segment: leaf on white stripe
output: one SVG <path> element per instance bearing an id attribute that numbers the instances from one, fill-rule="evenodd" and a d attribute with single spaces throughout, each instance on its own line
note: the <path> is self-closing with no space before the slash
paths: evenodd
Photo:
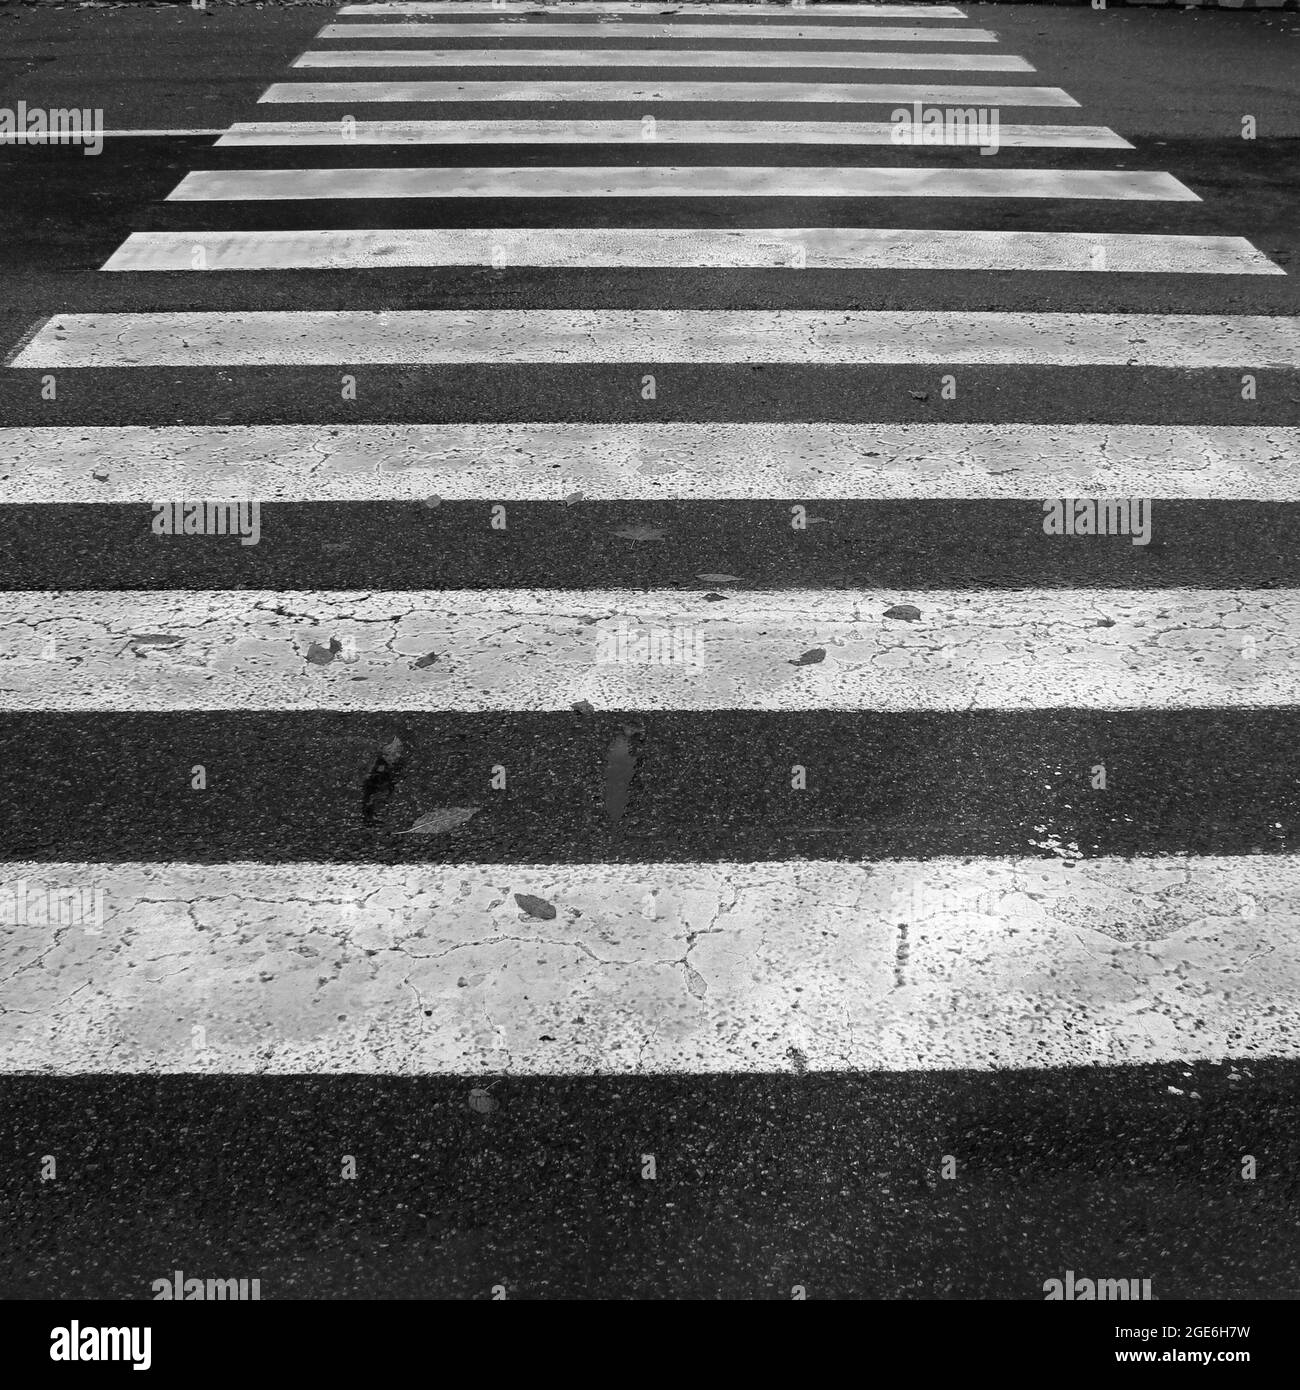
<path id="1" fill-rule="evenodd" d="M 521 909 L 530 916 L 544 920 L 556 919 L 557 913 L 553 904 L 542 898 L 529 894 L 514 893 L 514 898 Z"/>
<path id="2" fill-rule="evenodd" d="M 309 646 L 306 656 L 307 663 L 322 665 L 331 663 L 342 650 L 342 645 L 337 639 L 331 638 L 329 646 L 325 647 L 313 641 Z"/>

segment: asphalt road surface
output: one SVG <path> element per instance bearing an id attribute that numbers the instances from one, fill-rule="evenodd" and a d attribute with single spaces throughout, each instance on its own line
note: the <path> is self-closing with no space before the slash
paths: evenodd
<path id="1" fill-rule="evenodd" d="M 146 1300 L 159 1277 L 259 1278 L 262 1299 L 985 1299 L 1041 1301 L 1052 1278 L 1150 1279 L 1157 1300 L 1300 1297 L 1300 753 L 1300 189 L 1299 14 L 1019 5 L 554 7 L 454 5 L 0 8 L 0 111 L 102 111 L 103 144 L 0 143 L 0 725 L 0 1296 Z M 898 111 L 982 111 L 981 143 L 898 143 Z"/>

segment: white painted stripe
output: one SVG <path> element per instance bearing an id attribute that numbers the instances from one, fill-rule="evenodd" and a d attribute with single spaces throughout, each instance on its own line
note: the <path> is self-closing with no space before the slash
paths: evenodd
<path id="1" fill-rule="evenodd" d="M 168 196 L 168 201 L 216 201 L 334 199 L 396 199 L 610 197 L 719 197 L 1010 198 L 1199 201 L 1198 196 L 1171 175 L 1164 172 L 984 167 L 847 166 L 837 167 L 766 166 L 574 166 L 524 166 L 205 170 L 188 173 Z M 978 137 L 972 132 L 971 147 L 978 147 Z"/>
<path id="2" fill-rule="evenodd" d="M 1034 856 L 856 862 L 331 865 L 327 863 L 8 863 L 0 876 L 0 901 L 26 904 L 27 924 L 0 931 L 7 1008 L 0 1018 L 0 1070 L 8 1073 L 569 1074 L 790 1072 L 795 1048 L 814 1072 L 1067 1067 L 1296 1057 L 1300 1036 L 1286 1002 L 1300 993 L 1300 861 L 1294 856 L 1094 858 L 1075 863 Z M 513 897 L 523 892 L 554 904 L 555 920 L 526 917 Z M 73 925 L 48 926 L 46 912 L 62 891 Z M 207 1020 L 204 1050 L 195 1051 L 192 1020 Z M 346 752 L 358 765 L 375 751 L 359 742 Z M 899 953 L 900 923 L 908 927 L 906 960 Z M 489 792 L 480 818 L 494 815 Z"/>
<path id="3" fill-rule="evenodd" d="M 256 122 L 233 124 L 216 143 L 220 146 L 361 145 L 405 145 L 628 143 L 643 147 L 649 144 L 808 144 L 893 145 L 896 127 L 892 122 L 748 121 L 689 121 L 657 117 L 651 141 L 640 117 L 628 120 L 597 120 L 529 119 L 465 121 L 412 120 L 400 121 L 359 120 L 344 132 L 340 121 Z M 998 137 L 1001 147 L 1061 147 L 1130 149 L 1134 146 L 1108 128 L 1082 125 L 1042 125 L 999 122 Z"/>
<path id="4" fill-rule="evenodd" d="M 1283 316 L 1131 315 L 1048 313 L 959 313 L 895 311 L 599 310 L 273 311 L 60 314 L 49 319 L 9 365 L 17 367 L 234 366 L 484 363 L 784 363 L 802 365 L 917 363 L 1016 365 L 1121 365 L 1177 368 L 1252 367 L 1256 369 L 1300 367 L 1300 318 Z"/>
<path id="5" fill-rule="evenodd" d="M 531 67 L 535 68 L 578 67 L 734 68 L 738 69 L 775 68 L 792 70 L 790 80 L 804 80 L 799 69 L 909 69 L 935 71 L 985 71 L 1032 72 L 1036 70 L 1020 56 L 992 53 L 917 53 L 870 51 L 810 51 L 642 49 L 490 49 L 411 49 L 332 50 L 306 52 L 291 65 L 295 68 Z"/>
<path id="6" fill-rule="evenodd" d="M 124 129 L 106 130 L 89 132 L 96 138 L 149 138 L 222 135 L 229 127 L 212 128 Z M 22 132 L 21 137 L 13 135 L 0 135 L 0 146 L 16 144 L 68 143 L 67 137 L 57 132 L 53 133 L 47 132 L 42 133 Z"/>
<path id="7" fill-rule="evenodd" d="M 677 39 L 710 39 L 724 42 L 736 39 L 761 39 L 774 43 L 844 41 L 923 43 L 994 43 L 998 36 L 991 30 L 942 27 L 901 27 L 849 25 L 780 25 L 737 22 L 724 25 L 665 22 L 646 13 L 644 19 L 618 23 L 549 21 L 544 24 L 512 22 L 393 22 L 377 24 L 353 23 L 327 25 L 315 36 L 319 39 L 342 39 L 510 38 L 526 42 L 542 42 L 557 38 Z"/>
<path id="8" fill-rule="evenodd" d="M 950 106 L 1075 108 L 1080 104 L 1058 87 L 1010 86 L 953 86 L 919 81 L 893 84 L 851 83 L 726 82 L 718 81 L 678 82 L 647 79 L 619 81 L 516 81 L 296 82 L 273 84 L 258 100 L 267 104 L 334 104 L 517 101 L 577 101 L 778 102 L 908 105 L 915 101 Z"/>
<path id="9" fill-rule="evenodd" d="M 768 27 L 777 29 L 783 16 L 804 20 L 812 14 L 842 16 L 866 25 L 878 18 L 937 19 L 966 19 L 965 13 L 953 6 L 918 4 L 817 4 L 814 12 L 802 7 L 677 3 L 669 10 L 661 3 L 570 3 L 539 5 L 526 0 L 505 0 L 501 3 L 480 4 L 464 3 L 460 0 L 429 3 L 382 3 L 345 5 L 337 12 L 344 17 L 364 17 L 381 15 L 460 14 L 495 16 L 504 13 L 525 14 L 530 21 L 540 18 L 547 24 L 552 17 L 589 13 L 655 17 L 671 14 L 738 17 L 751 20 L 775 19 L 779 22 Z"/>
<path id="10" fill-rule="evenodd" d="M 749 229 L 558 229 L 496 231 L 483 229 L 389 229 L 133 233 L 102 268 L 109 271 L 232 270 L 301 268 L 328 269 L 482 265 L 584 268 L 778 268 L 902 270 L 1003 270 L 1128 273 L 1285 274 L 1243 238 L 1075 233 L 834 228 Z"/>
<path id="11" fill-rule="evenodd" d="M 749 591 L 731 587 L 724 602 L 709 602 L 703 590 L 198 591 L 28 592 L 9 594 L 0 623 L 0 711 L 210 710 L 565 711 L 582 699 L 603 710 L 958 711 L 973 709 L 1143 709 L 1279 707 L 1300 705 L 1300 590 L 833 590 Z M 621 625 L 633 641 L 656 629 L 698 662 L 655 665 L 610 662 Z M 1131 547 L 1132 536 L 1057 536 L 1061 548 Z M 335 640 L 343 647 L 340 659 L 325 665 L 307 662 L 308 648 Z M 151 512 L 140 509 L 144 539 L 180 552 L 191 538 L 151 536 Z M 134 647 L 132 634 L 163 633 L 184 639 L 173 646 Z M 885 610 L 907 602 L 920 610 L 916 621 L 889 620 Z M 611 536 L 604 543 L 631 549 L 656 544 Z M 795 665 L 812 648 L 827 653 L 821 663 Z M 416 670 L 416 658 L 438 652 L 438 663 Z M 275 545 L 264 518 L 259 544 Z M 1025 523 L 1041 537 L 1041 513 Z"/>
<path id="12" fill-rule="evenodd" d="M 1300 428 L 1237 426 L 850 424 L 598 424 L 570 423 L 338 425 L 0 427 L 0 468 L 4 503 L 149 502 L 157 498 L 249 497 L 269 501 L 420 501 L 435 495 L 447 501 L 675 500 L 990 498 L 1037 500 L 1055 496 L 1236 499 L 1300 502 L 1300 470 L 1287 464 L 1300 456 Z"/>

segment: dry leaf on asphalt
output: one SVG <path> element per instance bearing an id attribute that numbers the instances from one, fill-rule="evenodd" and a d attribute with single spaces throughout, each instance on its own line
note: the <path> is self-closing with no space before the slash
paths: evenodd
<path id="1" fill-rule="evenodd" d="M 393 832 L 397 834 L 434 834 L 445 833 L 467 822 L 481 809 L 478 805 L 468 807 L 444 807 L 425 812 L 408 830 Z"/>

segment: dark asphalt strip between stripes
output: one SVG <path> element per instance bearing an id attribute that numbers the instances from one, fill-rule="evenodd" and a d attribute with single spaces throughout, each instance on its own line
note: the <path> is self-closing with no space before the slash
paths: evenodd
<path id="1" fill-rule="evenodd" d="M 152 1299 L 152 1281 L 184 1275 L 260 1277 L 262 1300 L 485 1298 L 595 1298 L 790 1299 L 797 1284 L 813 1299 L 1044 1299 L 1044 1281 L 1066 1274 L 1150 1278 L 1158 1299 L 1296 1298 L 1298 1068 L 1294 1062 L 1251 1061 L 1240 1064 L 1087 1068 L 1054 1072 L 473 1078 L 144 1076 L 0 1079 L 8 1162 L 0 1179 L 7 1238 L 0 1246 L 0 1297 Z M 491 1114 L 470 1110 L 470 1089 L 490 1086 Z M 39 1154 L 56 1155 L 59 1181 L 39 1182 Z M 1243 1154 L 1255 1156 L 1257 1177 L 1241 1180 Z M 956 1177 L 939 1177 L 945 1154 L 956 1158 Z M 344 1155 L 356 1158 L 356 1179 L 342 1179 Z M 655 1156 L 655 1179 L 642 1177 L 647 1154 Z"/>
<path id="2" fill-rule="evenodd" d="M 791 529 L 791 500 L 728 501 L 508 502 L 508 529 L 491 529 L 491 497 L 474 502 L 261 502 L 259 542 L 247 547 L 222 536 L 161 537 L 153 534 L 150 504 L 102 503 L 0 505 L 0 551 L 10 557 L 0 577 L 0 591 L 103 589 L 339 589 L 343 590 L 675 588 L 711 590 L 701 573 L 736 574 L 748 589 L 1146 588 L 1243 589 L 1300 588 L 1300 502 L 1157 499 L 1152 503 L 1150 543 L 1136 546 L 1129 535 L 1065 537 L 1044 534 L 1042 500 L 915 499 L 879 501 L 818 500 L 809 508 L 824 521 L 801 532 Z M 663 537 L 640 543 L 615 534 L 630 526 L 649 526 Z M 438 471 L 429 470 L 429 496 L 436 497 Z M 538 460 L 535 477 L 555 476 Z"/>
<path id="3" fill-rule="evenodd" d="M 57 399 L 42 400 L 48 370 L 0 369 L 0 416 L 8 425 L 429 423 L 582 421 L 620 423 L 666 421 L 932 423 L 1050 423 L 1295 425 L 1300 416 L 1300 371 L 1253 369 L 1257 399 L 1242 400 L 1244 369 L 952 365 L 939 363 L 879 366 L 700 365 L 647 362 L 636 364 L 266 367 L 161 367 L 61 368 L 55 372 Z M 943 375 L 957 378 L 956 400 L 938 399 Z M 15 350 L 47 320 L 43 318 L 13 333 Z M 356 377 L 356 400 L 343 401 L 343 375 Z M 655 377 L 656 400 L 641 398 L 646 375 Z"/>
<path id="4" fill-rule="evenodd" d="M 143 860 L 378 863 L 611 862 L 895 858 L 1042 853 L 1044 857 L 1300 853 L 1300 714 L 1295 709 L 1155 709 L 880 713 L 712 711 L 484 713 L 330 712 L 4 713 L 0 718 L 8 784 L 22 790 L 0 806 L 0 860 Z M 626 812 L 613 834 L 604 805 L 604 772 L 611 736 L 627 722 L 647 731 Z M 432 807 L 470 805 L 484 808 L 452 836 L 399 835 Z M 364 789 L 380 749 L 396 735 L 407 748 L 398 777 L 370 799 L 372 821 L 363 818 Z M 807 790 L 791 791 L 793 766 L 806 767 Z M 488 790 L 497 765 L 507 768 L 507 790 Z M 1107 768 L 1107 789 L 1090 788 L 1095 765 Z M 205 768 L 207 789 L 190 788 L 195 765 Z"/>

